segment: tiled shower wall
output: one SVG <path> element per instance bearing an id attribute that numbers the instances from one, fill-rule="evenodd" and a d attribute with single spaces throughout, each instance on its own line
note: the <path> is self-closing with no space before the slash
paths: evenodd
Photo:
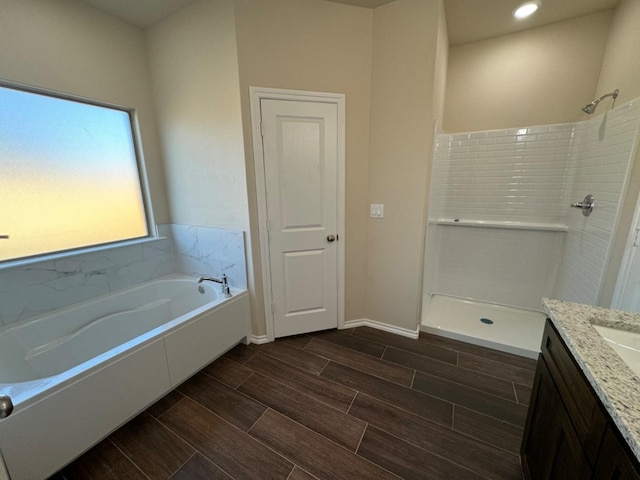
<path id="1" fill-rule="evenodd" d="M 572 125 L 549 126 L 444 135 L 437 136 L 432 174 L 429 220 L 440 218 L 494 221 L 544 222 L 555 223 L 562 219 L 560 208 L 563 197 L 564 180 L 567 174 Z"/>
<path id="2" fill-rule="evenodd" d="M 638 120 L 637 101 L 582 123 L 446 135 L 437 136 L 432 177 L 425 273 L 425 293 L 440 293 L 539 310 L 541 296 L 552 296 L 568 300 L 596 303 L 626 175 Z M 497 223 L 522 222 L 531 224 L 528 230 L 468 227 L 442 224 L 455 219 Z M 594 193 L 598 207 L 590 217 L 584 217 L 579 210 L 568 208 L 571 202 L 582 200 L 586 193 Z M 569 232 L 544 230 L 565 224 Z M 575 288 L 587 279 L 587 288 Z"/>
<path id="3" fill-rule="evenodd" d="M 586 194 L 591 193 L 596 199 L 596 207 L 590 216 L 584 217 L 576 208 L 567 213 L 565 221 L 569 228 L 565 243 L 564 255 L 559 271 L 555 295 L 564 300 L 590 304 L 599 304 L 602 282 L 608 258 L 609 250 L 629 167 L 637 131 L 640 111 L 640 102 L 636 100 L 590 121 L 576 124 L 569 162 L 569 187 L 563 204 L 581 201 Z"/>
<path id="4" fill-rule="evenodd" d="M 106 249 L 88 253 L 70 255 L 59 259 L 33 263 L 0 270 L 0 325 L 6 325 L 73 304 L 174 273 L 219 275 L 226 272 L 233 287 L 246 288 L 246 275 L 243 232 L 205 227 L 178 225 L 159 225 L 158 230 L 159 238 L 150 242 Z"/>

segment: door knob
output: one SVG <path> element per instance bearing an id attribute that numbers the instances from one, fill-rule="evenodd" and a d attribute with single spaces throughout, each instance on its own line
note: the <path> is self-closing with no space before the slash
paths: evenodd
<path id="1" fill-rule="evenodd" d="M 327 241 L 330 243 L 334 242 L 336 239 L 336 237 L 332 234 L 331 234 L 327 236 Z"/>

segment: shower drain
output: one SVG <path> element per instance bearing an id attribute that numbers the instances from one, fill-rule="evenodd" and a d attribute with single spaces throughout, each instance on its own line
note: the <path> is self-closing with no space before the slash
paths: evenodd
<path id="1" fill-rule="evenodd" d="M 482 323 L 490 325 L 494 323 L 494 321 L 490 319 L 486 318 L 480 318 L 480 320 Z"/>

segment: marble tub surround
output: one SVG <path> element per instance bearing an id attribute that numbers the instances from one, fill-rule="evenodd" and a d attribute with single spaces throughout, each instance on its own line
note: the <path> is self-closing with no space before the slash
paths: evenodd
<path id="1" fill-rule="evenodd" d="M 175 250 L 177 273 L 182 273 L 188 275 L 210 275 L 218 277 L 224 273 L 227 275 L 229 283 L 234 288 L 247 289 L 246 262 L 245 258 L 244 235 L 242 231 L 217 228 L 187 225 L 171 224 L 169 227 Z"/>
<path id="2" fill-rule="evenodd" d="M 174 249 L 172 241 L 165 234 L 169 232 L 168 227 L 159 226 L 158 231 L 161 236 L 148 242 L 102 249 L 97 251 L 64 255 L 57 259 L 34 262 L 0 270 L 0 325 L 7 325 L 128 287 L 176 272 Z"/>
<path id="3" fill-rule="evenodd" d="M 85 253 L 68 253 L 58 258 L 0 269 L 0 326 L 31 318 L 54 310 L 143 283 L 173 273 L 179 273 L 196 276 L 203 274 L 217 276 L 226 273 L 233 288 L 246 289 L 247 285 L 244 236 L 242 231 L 186 225 L 164 224 L 157 226 L 158 236 L 143 243 L 105 248 Z"/>
<path id="4" fill-rule="evenodd" d="M 640 379 L 600 335 L 592 325 L 597 325 L 630 331 L 640 332 L 640 314 L 557 300 L 543 299 L 543 304 L 546 312 L 610 416 L 638 459 L 640 459 Z"/>

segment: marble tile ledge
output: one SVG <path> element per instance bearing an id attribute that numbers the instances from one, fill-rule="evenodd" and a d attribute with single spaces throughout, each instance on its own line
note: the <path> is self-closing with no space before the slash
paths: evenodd
<path id="1" fill-rule="evenodd" d="M 605 408 L 638 459 L 640 459 L 640 379 L 612 348 L 607 343 L 594 328 L 593 324 L 623 330 L 640 332 L 640 314 L 550 299 L 543 299 L 544 308 Z"/>

